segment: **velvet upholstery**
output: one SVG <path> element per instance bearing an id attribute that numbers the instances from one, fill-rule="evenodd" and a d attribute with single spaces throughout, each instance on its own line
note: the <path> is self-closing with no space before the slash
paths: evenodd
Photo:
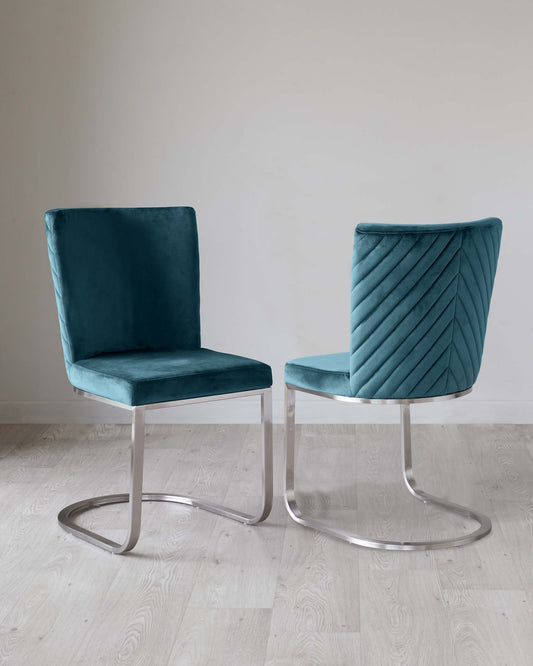
<path id="1" fill-rule="evenodd" d="M 70 368 L 69 379 L 76 387 L 88 392 L 130 405 L 141 405 L 266 388 L 272 385 L 271 368 L 262 362 L 201 348 L 188 350 L 153 350 L 124 352 L 101 355 L 76 362 Z"/>
<path id="2" fill-rule="evenodd" d="M 200 348 L 200 310 L 198 241 L 195 211 L 187 207 L 161 208 L 114 208 L 54 209 L 45 214 L 47 239 L 67 374 L 71 383 L 79 389 L 129 405 L 140 405 L 266 388 L 273 384 L 269 366 L 254 360 Z"/>
<path id="3" fill-rule="evenodd" d="M 329 354 L 299 358 L 287 363 L 285 367 L 285 383 L 303 388 L 331 394 L 351 397 L 350 372 L 350 355 L 348 351 L 344 353 Z"/>
<path id="4" fill-rule="evenodd" d="M 113 208 L 61 209 L 49 211 L 45 214 L 49 253 L 59 311 L 61 334 L 66 361 L 70 363 L 99 354 L 137 349 L 200 348 L 199 277 L 198 242 L 195 214 L 193 208 L 177 207 L 173 208 Z"/>
<path id="5" fill-rule="evenodd" d="M 471 387 L 476 380 L 480 367 L 490 302 L 500 245 L 502 225 L 495 217 L 475 222 L 439 225 L 409 225 L 359 224 L 355 231 L 352 271 L 350 351 L 349 358 L 350 396 L 371 399 L 409 399 L 433 397 L 462 391 Z M 313 359 L 297 359 L 287 364 L 286 381 L 311 390 L 337 382 L 344 391 L 344 382 L 338 378 L 347 367 Z M 301 383 L 297 384 L 294 373 L 297 365 Z M 330 379 L 325 379 L 324 372 L 332 372 Z M 342 395 L 348 394 L 338 391 L 324 391 Z M 301 370 L 307 361 L 307 373 Z"/>

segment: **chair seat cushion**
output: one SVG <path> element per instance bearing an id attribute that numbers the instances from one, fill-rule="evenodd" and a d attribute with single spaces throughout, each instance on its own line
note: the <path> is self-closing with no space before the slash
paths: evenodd
<path id="1" fill-rule="evenodd" d="M 272 385 L 271 367 L 255 360 L 202 348 L 185 350 L 146 350 L 104 354 L 75 362 L 67 368 L 70 382 L 78 389 L 129 405 L 142 405 L 267 388 Z"/>
<path id="2" fill-rule="evenodd" d="M 285 367 L 285 382 L 301 388 L 342 396 L 351 396 L 350 377 L 350 353 L 340 353 L 298 358 L 287 363 Z"/>

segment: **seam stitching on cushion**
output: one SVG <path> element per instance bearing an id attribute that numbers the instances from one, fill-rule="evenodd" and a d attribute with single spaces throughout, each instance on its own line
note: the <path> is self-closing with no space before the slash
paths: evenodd
<path id="1" fill-rule="evenodd" d="M 416 370 L 426 359 L 431 353 L 435 345 L 431 345 L 422 358 L 411 368 L 407 375 L 404 375 L 391 393 L 392 395 L 396 394 L 405 383 L 408 382 Z M 452 323 L 448 323 L 442 331 L 437 340 L 438 341 L 447 331 L 451 324 Z M 384 384 L 391 378 L 388 376 L 375 392 L 376 393 L 383 388 Z M 438 322 L 445 311 L 445 309 L 439 317 L 428 330 L 431 330 Z M 398 364 L 397 368 L 399 369 L 400 365 Z"/>
<path id="2" fill-rule="evenodd" d="M 411 389 L 410 393 L 412 393 L 416 392 L 417 387 L 418 387 L 443 357 L 446 353 L 445 349 L 434 362 L 426 371 L 423 376 L 419 379 L 418 380 L 414 387 Z"/>
<path id="3" fill-rule="evenodd" d="M 358 260 L 358 264 L 364 261 L 374 252 L 375 252 L 384 239 L 384 237 L 380 239 L 378 243 L 371 248 L 364 256 L 365 257 L 360 257 Z M 355 266 L 352 266 L 351 272 L 353 272 Z"/>
<path id="4" fill-rule="evenodd" d="M 431 394 L 434 390 L 436 385 L 437 386 L 438 385 L 441 379 L 445 374 L 447 369 L 445 368 L 435 381 L 427 391 L 426 393 Z"/>
<path id="5" fill-rule="evenodd" d="M 459 383 L 452 370 L 450 368 L 450 372 L 452 376 L 454 382 L 458 385 Z"/>
<path id="6" fill-rule="evenodd" d="M 480 297 L 477 301 L 473 299 L 474 303 L 480 300 L 481 304 L 482 311 L 486 311 L 486 307 L 485 300 L 483 290 L 479 282 L 477 274 L 481 272 L 482 274 L 482 268 L 480 265 L 481 271 L 476 271 L 473 267 L 466 253 L 464 257 L 466 263 L 468 264 L 468 267 L 472 273 L 473 279 L 477 288 Z M 470 288 L 468 285 L 465 280 L 465 286 L 470 292 Z M 485 277 L 483 274 L 483 281 L 485 281 Z M 476 309 L 476 316 L 477 314 L 477 307 Z"/>
<path id="7" fill-rule="evenodd" d="M 369 276 L 372 275 L 379 266 L 388 259 L 388 258 L 400 243 L 403 237 L 404 236 L 400 236 L 400 237 L 393 247 L 389 249 L 387 253 L 379 260 L 377 264 L 367 271 L 367 273 L 358 279 L 357 284 L 352 287 L 351 291 L 353 292 L 354 289 L 363 282 L 368 279 Z M 389 271 L 382 279 L 385 279 L 400 262 L 405 258 L 405 253 L 400 259 Z M 360 263 L 359 260 L 356 265 Z M 363 298 L 365 298 L 370 294 L 366 294 L 368 295 Z"/>
<path id="8" fill-rule="evenodd" d="M 394 393 L 398 392 L 401 386 L 416 369 L 435 345 L 434 343 L 419 362 L 409 371 L 408 375 L 403 377 L 393 392 Z M 438 323 L 445 313 L 449 305 L 453 299 L 451 299 L 446 306 L 428 329 L 424 333 L 423 337 L 425 337 Z M 391 359 L 401 346 L 403 344 L 407 341 L 412 332 L 402 340 L 402 341 L 390 355 L 389 358 L 377 369 L 376 375 L 387 361 Z M 442 331 L 437 340 L 438 341 L 446 332 L 452 323 L 448 323 Z M 384 385 L 390 378 L 389 375 L 376 390 L 376 393 L 382 389 Z M 416 329 L 421 322 L 419 322 L 413 331 Z M 400 369 L 400 363 L 396 368 Z M 419 344 L 420 340 L 416 343 Z"/>
<path id="9" fill-rule="evenodd" d="M 484 262 L 477 244 L 473 238 L 473 247 L 479 264 L 480 270 L 479 272 L 483 279 L 484 293 L 486 301 L 486 307 L 487 313 L 490 306 L 490 297 L 489 280 L 486 274 L 486 264 L 489 260 L 488 255 L 485 256 L 486 261 Z M 490 271 L 490 264 L 489 269 Z"/>
<path id="10" fill-rule="evenodd" d="M 466 379 L 468 379 L 468 375 L 466 371 L 465 365 L 458 351 L 457 347 L 458 346 L 453 343 L 453 347 L 457 355 L 459 363 L 460 363 L 462 371 Z"/>
<path id="11" fill-rule="evenodd" d="M 387 332 L 387 337 L 390 337 L 411 313 L 420 302 L 435 285 L 454 259 L 458 251 L 456 251 L 453 256 L 439 274 L 432 284 L 428 287 L 424 293 L 419 299 L 393 328 L 392 331 Z M 367 342 L 368 339 L 374 335 L 376 331 L 383 323 L 384 319 L 383 319 L 374 326 L 371 332 L 367 334 L 363 342 L 358 346 L 360 347 Z M 377 346 L 358 367 L 354 372 L 358 372 L 370 359 L 376 352 L 381 344 L 381 341 Z M 444 290 L 445 291 L 454 278 L 452 278 Z M 417 283 L 417 284 L 422 280 L 424 276 L 421 276 Z M 390 312 L 387 316 L 390 316 Z"/>
<path id="12" fill-rule="evenodd" d="M 55 265 L 59 263 L 57 259 L 57 254 L 51 246 L 56 239 L 56 233 L 51 224 L 45 219 L 45 226 L 49 236 L 47 245 L 49 252 L 53 257 L 55 261 L 50 261 L 50 265 L 54 284 L 54 291 L 58 299 L 56 300 L 57 304 L 58 315 L 60 322 L 60 332 L 61 338 L 67 348 L 68 348 L 70 357 L 69 362 L 73 362 L 74 358 L 71 340 L 67 332 L 66 319 L 66 313 L 64 312 L 63 295 L 61 290 L 58 285 L 62 282 L 59 272 Z"/>
<path id="13" fill-rule="evenodd" d="M 427 323 L 428 315 L 437 305 L 443 297 L 446 291 L 453 280 L 453 277 L 436 301 L 435 301 L 427 312 L 425 317 L 417 321 L 414 327 L 409 330 L 387 357 L 374 372 L 373 374 L 377 374 L 382 369 L 385 364 L 389 362 L 403 345 L 414 335 L 418 328 Z M 440 320 L 452 302 L 454 297 L 452 296 L 436 317 L 431 325 L 423 332 L 421 336 L 416 342 L 417 345 L 434 327 Z M 362 369 L 363 365 L 356 371 L 358 372 Z M 380 389 L 383 387 L 380 384 Z M 450 325 L 448 324 L 446 328 Z"/>
<path id="14" fill-rule="evenodd" d="M 445 386 L 445 390 L 448 391 L 449 379 L 450 365 L 453 341 L 454 339 L 455 326 L 457 310 L 457 301 L 455 301 L 454 306 L 454 311 L 452 321 L 452 328 L 447 365 L 448 371 L 446 377 Z M 461 270 L 463 251 L 463 235 L 461 232 L 461 242 L 459 250 L 459 264 L 457 276 L 456 293 L 455 298 L 457 299 L 459 288 L 459 283 L 461 279 Z"/>
<path id="15" fill-rule="evenodd" d="M 479 295 L 479 299 L 474 299 L 471 292 L 470 287 L 466 281 L 464 281 L 465 290 L 468 294 L 473 304 L 472 312 L 476 315 L 467 318 L 473 331 L 472 319 L 475 319 L 479 332 L 479 341 L 475 340 L 478 358 L 477 361 L 480 361 L 483 348 L 484 338 L 484 333 L 490 305 L 490 299 L 491 295 L 489 286 L 490 278 L 487 278 L 483 262 L 480 255 L 474 237 L 472 243 L 479 265 L 479 269 L 476 273 L 466 253 L 465 258 L 472 273 Z M 478 363 L 476 362 L 472 367 L 472 376 Z M 464 331 L 461 332 L 466 345 L 466 339 L 464 335 Z M 470 351 L 467 345 L 468 352 L 472 363 Z M 481 311 L 481 316 L 478 311 L 478 304 Z M 479 274 L 481 282 L 477 279 Z M 465 307 L 465 314 L 467 312 Z"/>
<path id="16" fill-rule="evenodd" d="M 496 272 L 497 264 L 501 242 L 501 228 L 496 233 L 498 239 L 494 238 L 494 234 L 490 234 L 491 243 L 493 247 L 494 263 L 493 271 Z"/>
<path id="17" fill-rule="evenodd" d="M 470 326 L 475 343 L 478 348 L 483 346 L 483 333 L 481 325 L 481 319 L 475 316 L 476 327 Z M 468 318 L 468 311 L 466 306 L 460 294 L 458 296 L 458 303 Z M 472 300 L 472 297 L 469 293 L 470 300 Z"/>
<path id="18" fill-rule="evenodd" d="M 490 259 L 491 274 L 494 275 L 496 268 L 498 255 L 496 247 L 493 233 L 488 234 L 482 236 L 484 240 L 487 253 Z M 488 240 L 490 237 L 490 250 Z"/>
<path id="19" fill-rule="evenodd" d="M 473 376 L 474 374 L 474 369 L 477 364 L 473 360 L 470 348 L 467 341 L 463 330 L 461 326 L 458 326 L 457 330 L 461 335 L 464 345 L 466 349 L 468 358 L 470 365 L 470 375 Z M 454 341 L 453 345 L 456 352 L 459 357 L 460 357 L 459 351 L 457 346 Z M 468 376 L 466 372 L 465 371 L 465 376 Z"/>
<path id="20" fill-rule="evenodd" d="M 430 265 L 416 281 L 409 291 L 403 296 L 401 300 L 396 303 L 382 319 L 382 321 L 392 313 L 402 303 L 410 296 L 415 286 L 422 280 L 425 275 L 435 264 L 438 261 L 449 245 L 449 241 L 444 248 L 440 252 L 438 256 L 434 259 Z M 426 250 L 422 256 L 418 260 L 401 279 L 394 287 L 398 287 L 412 272 L 424 258 L 435 243 L 435 240 Z M 374 314 L 374 310 L 361 320 L 358 323 L 355 328 L 351 330 L 351 334 L 353 334 L 357 328 L 370 318 Z M 362 300 L 358 302 L 357 307 L 372 294 L 372 290 Z M 428 290 L 426 290 L 425 295 Z"/>

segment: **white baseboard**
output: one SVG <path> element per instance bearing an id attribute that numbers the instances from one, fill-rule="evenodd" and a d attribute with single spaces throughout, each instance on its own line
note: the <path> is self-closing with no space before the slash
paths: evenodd
<path id="1" fill-rule="evenodd" d="M 533 424 L 533 401 L 477 401 L 468 396 L 457 400 L 416 405 L 412 409 L 412 420 L 419 423 L 494 423 L 509 424 L 518 423 Z M 129 423 L 129 412 L 93 401 L 80 398 L 66 401 L 46 402 L 0 402 L 0 423 Z M 147 423 L 251 423 L 260 421 L 259 398 L 243 398 L 235 400 L 225 400 L 147 412 Z M 399 411 L 397 406 L 386 406 L 349 404 L 306 396 L 298 396 L 296 408 L 297 422 L 308 423 L 398 423 Z M 275 423 L 283 423 L 283 400 L 275 399 L 273 407 Z"/>

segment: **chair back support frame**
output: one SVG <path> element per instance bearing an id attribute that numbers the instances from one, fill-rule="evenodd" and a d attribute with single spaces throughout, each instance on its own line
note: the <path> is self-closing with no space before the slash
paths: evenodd
<path id="1" fill-rule="evenodd" d="M 492 527 L 490 519 L 482 513 L 427 493 L 420 489 L 414 477 L 412 463 L 410 405 L 418 403 L 454 399 L 470 393 L 471 388 L 460 393 L 423 399 L 402 400 L 366 399 L 351 398 L 302 389 L 286 383 L 285 404 L 285 482 L 284 499 L 288 513 L 295 522 L 359 546 L 377 549 L 394 550 L 428 550 L 465 545 L 478 540 L 490 533 Z M 340 528 L 333 527 L 322 521 L 303 515 L 296 499 L 295 480 L 295 395 L 298 391 L 345 402 L 375 404 L 399 404 L 401 411 L 401 436 L 403 455 L 403 478 L 410 493 L 417 499 L 426 504 L 437 506 L 459 516 L 477 521 L 480 526 L 474 531 L 462 536 L 448 539 L 417 541 L 402 541 L 368 538 Z"/>

